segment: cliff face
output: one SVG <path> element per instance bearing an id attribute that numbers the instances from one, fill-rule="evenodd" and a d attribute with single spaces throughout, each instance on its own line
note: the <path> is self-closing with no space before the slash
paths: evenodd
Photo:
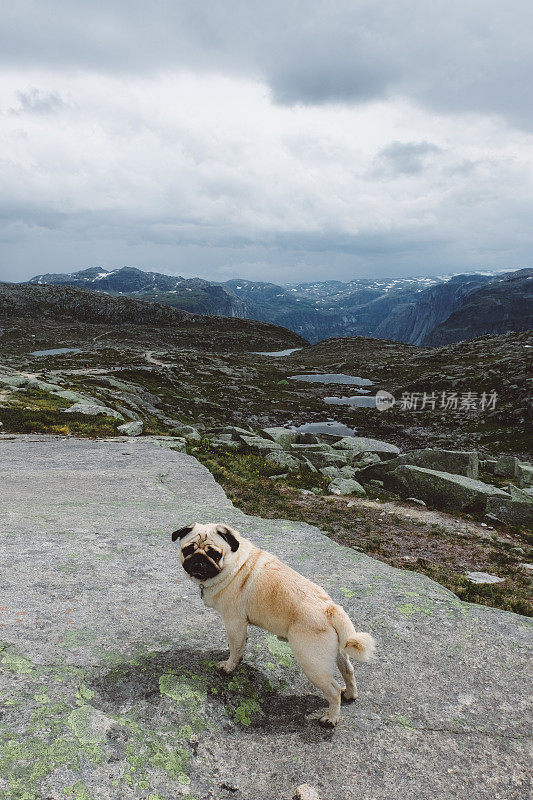
<path id="1" fill-rule="evenodd" d="M 468 293 L 461 306 L 451 313 L 446 319 L 424 338 L 423 344 L 430 346 L 440 346 L 464 340 L 468 340 L 489 334 L 501 334 L 510 331 L 523 331 L 533 328 L 533 269 L 525 269 L 504 276 L 494 278 L 488 283 Z"/>

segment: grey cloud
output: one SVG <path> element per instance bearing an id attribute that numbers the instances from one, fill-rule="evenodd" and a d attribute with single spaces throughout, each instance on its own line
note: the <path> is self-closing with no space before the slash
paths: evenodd
<path id="1" fill-rule="evenodd" d="M 373 3 L 361 0 L 269 0 L 212 0 L 208 3 L 197 0 L 154 0 L 148 5 L 140 0 L 108 0 L 104 5 L 83 0 L 73 3 L 68 0 L 20 0 L 4 9 L 4 35 L 0 34 L 0 58 L 11 65 L 70 66 L 99 70 L 133 70 L 144 72 L 172 68 L 215 70 L 267 81 L 275 101 L 287 104 L 353 103 L 381 97 L 406 96 L 434 109 L 504 115 L 518 125 L 530 126 L 533 122 L 533 104 L 531 96 L 533 5 L 522 0 L 432 0 L 431 4 L 414 0 L 383 0 Z"/>
<path id="2" fill-rule="evenodd" d="M 381 150 L 377 156 L 377 160 L 378 164 L 389 168 L 396 173 L 406 175 L 411 175 L 421 173 L 430 161 L 432 157 L 442 152 L 442 148 L 426 141 L 418 142 L 402 142 L 396 141 Z"/>
<path id="3" fill-rule="evenodd" d="M 36 88 L 32 88 L 24 92 L 20 91 L 16 93 L 19 101 L 19 107 L 12 109 L 12 113 L 18 114 L 23 113 L 48 114 L 54 113 L 66 105 L 58 92 L 43 92 Z"/>

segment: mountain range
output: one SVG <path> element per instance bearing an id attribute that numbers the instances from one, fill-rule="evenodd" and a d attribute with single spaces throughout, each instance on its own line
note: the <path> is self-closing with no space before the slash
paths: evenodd
<path id="1" fill-rule="evenodd" d="M 526 330 L 533 327 L 533 268 L 500 274 L 474 273 L 443 277 L 424 277 L 385 280 L 359 279 L 346 282 L 332 280 L 281 286 L 273 283 L 235 279 L 221 283 L 145 271 L 131 267 L 109 270 L 95 267 L 67 274 L 40 274 L 31 279 L 30 284 L 68 285 L 110 295 L 128 296 L 161 304 L 199 315 L 216 315 L 261 321 L 284 327 L 313 342 L 333 337 L 366 336 L 420 345 L 440 346 L 463 339 L 469 339 L 489 334 Z"/>

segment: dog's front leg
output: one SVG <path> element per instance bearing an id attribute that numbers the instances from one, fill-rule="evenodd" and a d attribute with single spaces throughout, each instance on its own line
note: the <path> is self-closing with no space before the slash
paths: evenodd
<path id="1" fill-rule="evenodd" d="M 219 662 L 218 667 L 228 673 L 232 672 L 240 662 L 244 651 L 247 639 L 247 627 L 248 623 L 246 618 L 233 618 L 224 620 L 228 638 L 230 651 L 229 659 L 226 661 Z"/>

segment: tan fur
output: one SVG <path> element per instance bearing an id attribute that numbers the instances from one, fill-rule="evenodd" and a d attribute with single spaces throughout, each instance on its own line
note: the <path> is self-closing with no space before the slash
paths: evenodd
<path id="1" fill-rule="evenodd" d="M 258 626 L 288 641 L 297 661 L 311 682 L 324 693 L 329 702 L 329 708 L 320 723 L 334 726 L 340 718 L 341 691 L 346 700 L 354 700 L 357 694 L 353 668 L 349 659 L 349 654 L 361 661 L 369 661 L 376 645 L 371 634 L 356 631 L 344 609 L 337 605 L 323 589 L 281 562 L 277 557 L 266 551 L 261 550 L 228 526 L 195 524 L 191 531 L 181 539 L 180 556 L 183 564 L 182 550 L 194 542 L 202 554 L 210 544 L 224 554 L 218 563 L 219 573 L 215 577 L 204 580 L 192 578 L 202 589 L 202 596 L 206 605 L 217 610 L 223 617 L 228 635 L 230 654 L 228 660 L 220 663 L 219 667 L 228 673 L 233 671 L 241 660 L 245 645 L 248 624 Z M 217 530 L 230 532 L 238 542 L 238 549 L 234 552 Z M 335 663 L 341 672 L 345 683 L 344 690 L 334 679 Z"/>

